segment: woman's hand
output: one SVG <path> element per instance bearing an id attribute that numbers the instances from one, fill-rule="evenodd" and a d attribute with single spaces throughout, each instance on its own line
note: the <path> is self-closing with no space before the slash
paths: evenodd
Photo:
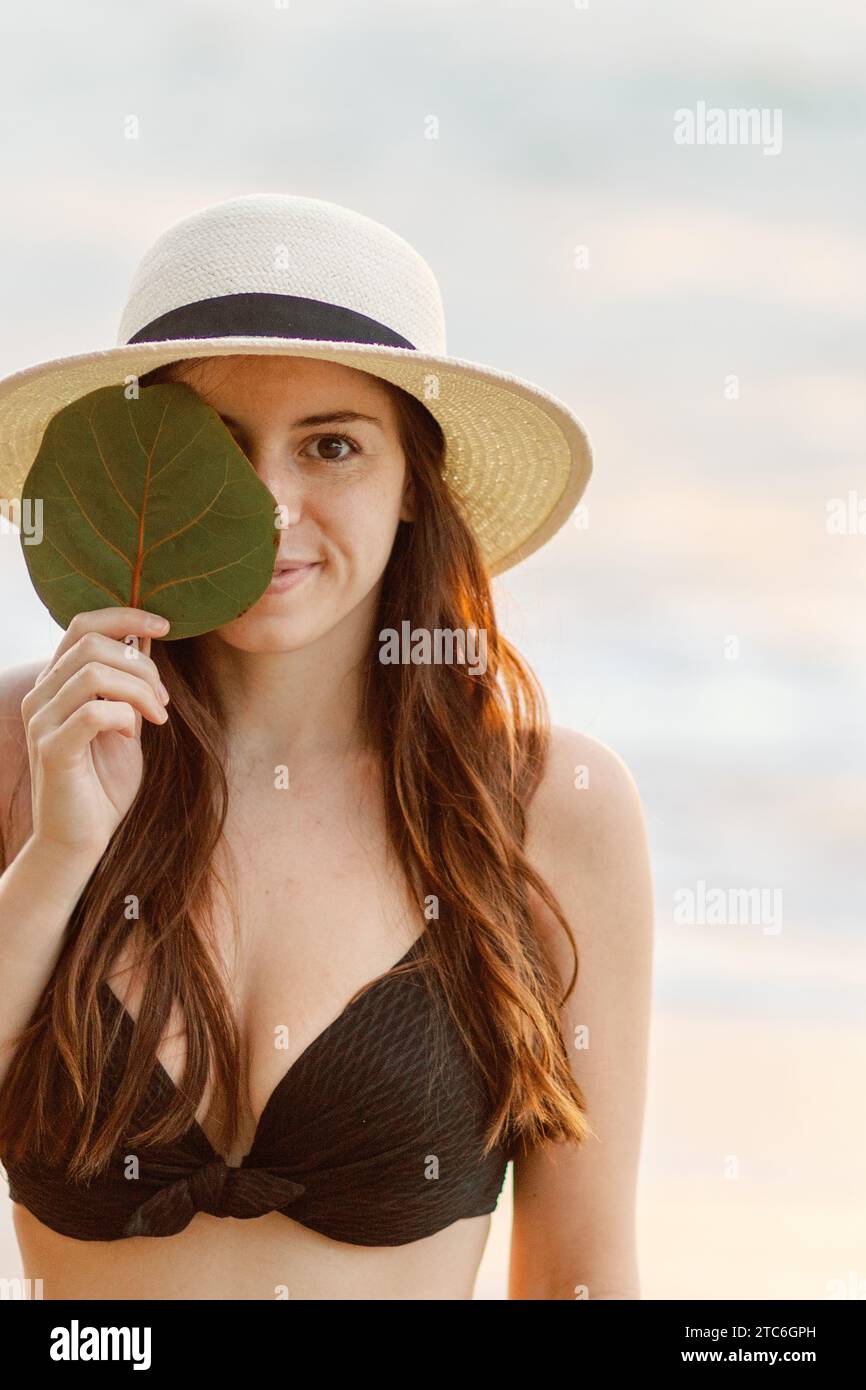
<path id="1" fill-rule="evenodd" d="M 92 856 L 95 866 L 139 791 L 143 766 L 140 738 L 142 716 L 159 725 L 167 721 L 167 696 L 150 653 L 150 638 L 166 635 L 168 621 L 136 608 L 114 607 L 76 614 L 53 656 L 21 703 L 21 712 L 26 732 L 31 778 L 34 839 L 78 855 Z M 131 635 L 140 640 L 140 649 L 122 639 Z"/>

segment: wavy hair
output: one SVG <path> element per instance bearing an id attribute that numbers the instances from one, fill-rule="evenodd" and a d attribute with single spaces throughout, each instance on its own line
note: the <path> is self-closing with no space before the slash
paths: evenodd
<path id="1" fill-rule="evenodd" d="M 394 402 L 406 464 L 414 486 L 415 520 L 400 524 L 385 571 L 365 668 L 360 712 L 366 737 L 381 764 L 387 836 L 420 913 L 429 919 L 431 899 L 448 919 L 448 931 L 426 930 L 423 955 L 398 971 L 421 970 L 439 992 L 486 1085 L 491 1105 L 484 1154 L 500 1143 L 516 1149 L 545 1141 L 583 1141 L 589 1131 L 584 1097 L 571 1071 L 557 1013 L 578 981 L 577 942 L 557 900 L 524 855 L 527 807 L 543 773 L 551 733 L 545 697 L 530 667 L 497 628 L 487 569 L 446 477 L 446 441 L 437 421 L 419 399 L 377 377 Z M 142 720 L 143 775 L 140 790 L 87 883 L 68 924 L 58 962 L 28 1024 L 13 1041 L 16 1050 L 0 1092 L 0 1161 L 45 1160 L 84 1180 L 104 1170 L 118 1146 L 171 1143 L 190 1128 L 209 1079 L 214 1087 L 223 1146 L 232 1143 L 241 1114 L 241 1042 L 221 971 L 208 944 L 208 926 L 218 890 L 232 907 L 231 893 L 214 863 L 230 801 L 222 713 L 194 638 L 152 643 L 151 654 L 170 693 L 170 720 L 159 729 Z M 99 1087 L 116 1038 L 99 1007 L 99 991 L 130 934 L 124 906 L 133 885 L 139 899 L 138 965 L 145 966 L 145 985 L 126 1066 L 107 1114 Z M 486 631 L 487 667 L 480 675 L 454 664 L 382 664 L 376 635 L 408 619 L 413 628 Z M 183 1080 L 161 1112 L 136 1125 L 137 1112 L 158 1067 L 157 1050 L 175 1000 L 181 1005 L 187 1052 Z M 537 892 L 569 938 L 574 966 L 564 998 L 553 961 L 533 923 L 529 890 Z M 166 364 L 140 379 L 146 385 L 180 375 L 208 358 Z M 358 990 L 351 1001 L 396 970 L 390 970 Z M 26 758 L 15 791 L 26 779 Z"/>

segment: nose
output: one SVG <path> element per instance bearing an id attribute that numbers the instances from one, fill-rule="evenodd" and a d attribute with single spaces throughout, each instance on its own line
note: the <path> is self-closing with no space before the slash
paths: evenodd
<path id="1" fill-rule="evenodd" d="M 247 455 L 258 476 L 274 497 L 278 507 L 281 527 L 295 525 L 300 521 L 304 511 L 306 492 L 304 474 L 289 451 L 276 445 L 267 445 L 255 443 L 246 448 Z"/>

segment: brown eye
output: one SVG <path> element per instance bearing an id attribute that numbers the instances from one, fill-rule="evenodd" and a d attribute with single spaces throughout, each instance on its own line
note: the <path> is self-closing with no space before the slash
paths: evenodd
<path id="1" fill-rule="evenodd" d="M 312 456 L 324 462 L 339 463 L 346 462 L 351 456 L 360 452 L 353 440 L 345 436 L 329 434 L 316 437 L 311 443 L 317 450 L 324 450 Z M 339 452 L 342 446 L 346 447 L 347 452 Z"/>

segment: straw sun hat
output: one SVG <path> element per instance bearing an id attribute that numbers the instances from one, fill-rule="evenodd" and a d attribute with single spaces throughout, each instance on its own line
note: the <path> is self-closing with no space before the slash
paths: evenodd
<path id="1" fill-rule="evenodd" d="M 400 235 L 366 216 L 327 201 L 292 195 L 252 194 L 208 206 L 168 227 L 146 252 L 135 273 L 115 345 L 39 363 L 0 380 L 0 507 L 16 502 L 52 415 L 85 393 L 141 375 L 166 362 L 192 357 L 240 354 L 294 355 L 337 362 L 388 380 L 418 398 L 441 424 L 447 443 L 444 475 L 478 540 L 491 574 L 498 574 L 534 552 L 566 522 L 586 487 L 592 468 L 589 440 L 579 420 L 564 403 L 532 384 L 495 369 L 446 355 L 444 313 L 438 284 L 428 264 Z"/>

